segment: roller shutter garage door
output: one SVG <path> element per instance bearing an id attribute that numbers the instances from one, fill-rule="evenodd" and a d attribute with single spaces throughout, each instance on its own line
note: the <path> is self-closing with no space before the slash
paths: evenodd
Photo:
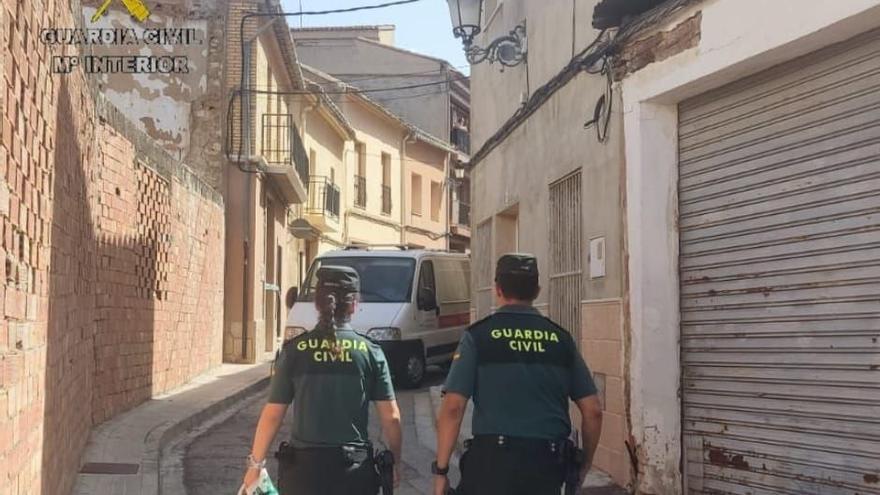
<path id="1" fill-rule="evenodd" d="M 880 31 L 874 31 L 683 102 L 679 107 L 681 328 L 684 471 L 687 493 L 729 494 L 880 494 L 880 189 Z"/>

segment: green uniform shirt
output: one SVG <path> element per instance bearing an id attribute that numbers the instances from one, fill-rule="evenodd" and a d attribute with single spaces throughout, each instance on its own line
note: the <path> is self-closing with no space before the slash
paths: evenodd
<path id="1" fill-rule="evenodd" d="M 286 343 L 278 358 L 270 389 L 269 402 L 279 404 L 293 404 L 292 446 L 301 447 L 336 445 L 365 445 L 368 441 L 368 406 L 371 401 L 386 401 L 395 399 L 389 368 L 381 348 L 349 327 L 341 327 L 336 334 L 337 342 L 343 351 L 339 357 L 333 354 L 330 339 L 317 337 L 311 331 Z"/>
<path id="2" fill-rule="evenodd" d="M 554 440 L 565 438 L 572 432 L 567 401 L 580 399 L 598 393 L 592 377 L 570 334 L 530 306 L 507 306 L 498 310 L 495 314 L 472 325 L 467 329 L 460 343 L 445 385 L 446 390 L 474 400 L 473 431 L 474 435 L 491 434 Z"/>

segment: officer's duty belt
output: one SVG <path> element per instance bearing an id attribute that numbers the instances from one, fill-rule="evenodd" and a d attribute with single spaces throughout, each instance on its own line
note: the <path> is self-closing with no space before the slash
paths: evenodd
<path id="1" fill-rule="evenodd" d="M 566 439 L 557 440 L 541 439 L 500 435 L 476 435 L 471 439 L 465 441 L 465 448 L 470 448 L 471 446 L 492 447 L 496 448 L 505 447 L 515 449 L 530 449 L 541 450 L 546 449 L 553 453 L 557 453 L 562 451 L 566 443 Z"/>
<path id="2" fill-rule="evenodd" d="M 283 442 L 274 456 L 282 462 L 295 462 L 297 457 L 314 457 L 326 459 L 338 459 L 349 465 L 356 463 L 361 463 L 373 459 L 373 449 L 371 444 L 359 445 L 321 446 L 299 447 L 294 447 L 286 442 Z"/>

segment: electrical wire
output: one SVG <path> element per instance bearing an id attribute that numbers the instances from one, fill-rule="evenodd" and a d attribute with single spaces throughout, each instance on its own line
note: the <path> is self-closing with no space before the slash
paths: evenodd
<path id="1" fill-rule="evenodd" d="M 442 71 L 438 69 L 425 71 L 395 74 L 384 74 L 380 75 L 374 74 L 368 75 L 364 77 L 348 77 L 344 78 L 339 76 L 334 75 L 334 76 L 347 82 L 359 82 L 373 80 L 378 80 L 396 77 L 408 77 L 432 74 L 440 74 Z M 447 67 L 456 70 L 470 67 L 469 63 L 468 65 L 454 66 Z"/>
<path id="2" fill-rule="evenodd" d="M 241 17 L 239 28 L 240 60 L 242 64 L 246 58 L 245 49 L 246 44 L 244 33 L 247 20 L 259 17 L 295 17 L 325 15 L 340 13 L 346 13 L 369 10 L 373 10 L 408 4 L 416 3 L 424 0 L 398 0 L 379 4 L 369 5 L 339 9 L 335 9 L 319 11 L 302 11 L 290 13 L 280 12 L 247 12 Z M 253 172 L 242 167 L 241 162 L 243 147 L 243 135 L 239 141 L 237 162 L 240 169 L 244 172 Z M 238 97 L 242 99 L 243 104 L 245 85 L 245 70 L 241 71 Z M 227 136 L 227 158 L 231 158 L 230 154 L 231 150 L 231 134 Z M 231 113 L 235 95 L 234 91 L 229 103 L 228 113 Z M 241 119 L 242 129 L 244 126 L 244 116 L 242 111 Z"/>
<path id="3" fill-rule="evenodd" d="M 472 167 L 477 164 L 551 98 L 557 91 L 563 87 L 578 74 L 592 67 L 607 54 L 612 44 L 611 40 L 606 39 L 607 30 L 602 30 L 588 46 L 569 61 L 563 69 L 533 93 L 526 104 L 521 106 L 491 137 L 487 139 L 479 150 L 472 155 L 470 162 Z"/>
<path id="4" fill-rule="evenodd" d="M 381 103 L 392 101 L 421 98 L 421 97 L 444 94 L 448 91 L 444 90 L 435 90 L 421 93 L 389 97 L 377 97 L 376 100 Z M 308 100 L 310 96 L 314 96 L 314 94 L 301 94 L 299 95 L 280 95 L 286 97 L 285 100 L 302 101 Z M 256 97 L 270 97 L 277 94 L 276 93 L 267 91 L 266 93 L 255 94 Z"/>
<path id="5" fill-rule="evenodd" d="M 352 87 L 343 90 L 331 91 L 322 90 L 321 92 L 326 95 L 363 94 L 421 88 L 441 85 L 457 81 L 468 80 L 468 77 L 452 78 L 439 81 L 392 87 L 388 87 L 367 89 L 360 89 Z M 271 90 L 246 88 L 240 91 L 244 93 L 278 95 L 287 95 L 314 94 L 315 92 L 311 90 L 275 91 Z"/>

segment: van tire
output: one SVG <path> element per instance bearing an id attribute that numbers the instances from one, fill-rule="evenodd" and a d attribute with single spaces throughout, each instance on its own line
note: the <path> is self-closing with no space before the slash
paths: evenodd
<path id="1" fill-rule="evenodd" d="M 419 346 L 419 350 L 415 350 L 407 355 L 401 362 L 397 377 L 398 384 L 401 388 L 408 389 L 418 388 L 424 379 L 426 366 L 424 354 L 420 352 L 421 346 Z"/>

